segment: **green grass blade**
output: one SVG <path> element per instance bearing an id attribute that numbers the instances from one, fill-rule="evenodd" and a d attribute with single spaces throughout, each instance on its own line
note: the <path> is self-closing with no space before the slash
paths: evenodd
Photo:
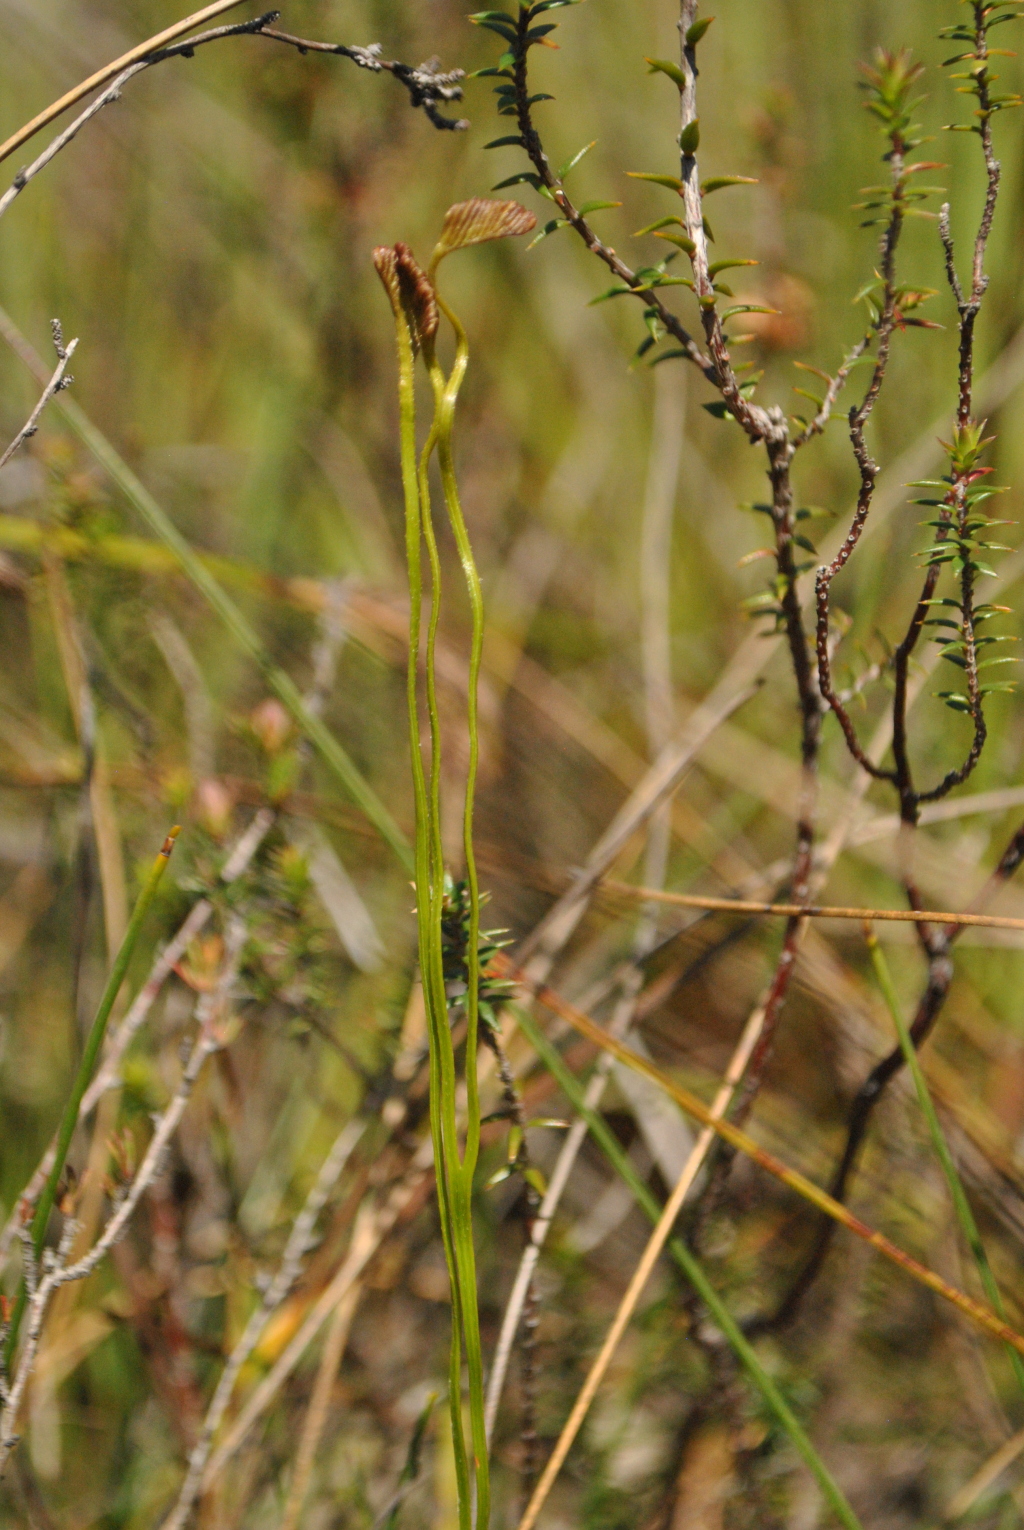
<path id="1" fill-rule="evenodd" d="M 680 1239 L 674 1237 L 667 1246 L 675 1262 L 698 1293 L 764 1401 L 815 1478 L 822 1493 L 839 1523 L 849 1530 L 862 1530 L 861 1523 L 776 1385 L 709 1280 L 700 1263 Z M 514 1008 L 521 1029 L 576 1111 L 586 1122 L 593 1137 L 655 1226 L 663 1208 L 639 1175 L 602 1117 L 587 1106 L 581 1085 L 529 1013 L 521 1007 Z"/>
<path id="2" fill-rule="evenodd" d="M 917 1052 L 906 1024 L 888 964 L 873 931 L 866 929 L 866 938 L 878 985 L 894 1023 L 903 1057 L 912 1078 L 920 1107 L 926 1121 L 934 1150 L 947 1183 L 958 1223 L 974 1258 L 985 1294 L 994 1311 L 1005 1321 L 1006 1314 L 1001 1294 L 991 1268 L 972 1209 L 940 1122 Z M 1024 1393 L 1024 1360 L 1012 1346 L 1006 1345 L 1016 1380 Z"/>
<path id="3" fill-rule="evenodd" d="M 169 834 L 154 861 L 137 901 L 120 948 L 113 963 L 90 1030 L 73 1085 L 58 1128 L 53 1165 L 36 1207 L 31 1226 L 31 1239 L 36 1260 L 40 1259 L 50 1216 L 56 1201 L 58 1189 L 78 1120 L 81 1102 L 94 1073 L 112 1010 L 122 985 L 146 918 L 166 869 L 179 830 L 175 828 Z M 6 1347 L 8 1364 L 14 1354 L 19 1328 L 27 1300 L 27 1289 L 23 1279 L 12 1316 Z"/>
<path id="4" fill-rule="evenodd" d="M 384 1519 L 376 1522 L 373 1530 L 396 1530 L 404 1497 L 420 1475 L 423 1444 L 438 1394 L 431 1392 L 415 1424 L 406 1460 L 399 1478 L 398 1487 L 394 1500 Z"/>
<path id="5" fill-rule="evenodd" d="M 289 674 L 276 665 L 245 616 L 106 437 L 73 399 L 63 392 L 53 400 L 67 422 L 161 542 L 173 553 L 187 578 L 211 606 L 245 653 L 252 659 L 279 700 L 345 790 L 385 840 L 408 872 L 413 871 L 413 860 L 407 840 L 394 819 L 329 729 L 308 708 Z"/>

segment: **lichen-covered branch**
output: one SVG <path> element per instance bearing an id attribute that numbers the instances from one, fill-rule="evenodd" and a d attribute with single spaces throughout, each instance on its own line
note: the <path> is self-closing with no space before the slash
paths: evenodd
<path id="1" fill-rule="evenodd" d="M 53 398 L 72 383 L 73 378 L 67 375 L 67 368 L 78 345 L 78 339 L 71 340 L 65 348 L 61 326 L 59 320 L 52 320 L 53 340 L 58 359 L 57 367 L 28 419 L 0 457 L 0 469 L 5 467 L 22 445 L 37 433 L 39 421 L 46 407 Z"/>
<path id="2" fill-rule="evenodd" d="M 200 998 L 196 1008 L 197 1030 L 173 1098 L 157 1120 L 145 1156 L 95 1243 L 79 1260 L 68 1262 L 78 1227 L 69 1215 L 57 1249 L 37 1256 L 30 1238 L 23 1238 L 28 1319 L 10 1375 L 5 1367 L 0 1378 L 0 1477 L 18 1441 L 18 1417 L 37 1358 L 45 1318 L 51 1301 L 61 1287 L 86 1279 L 124 1234 L 145 1190 L 154 1182 L 207 1058 L 226 1044 L 230 1034 L 232 996 L 246 933 L 242 919 L 233 918 L 226 933 L 223 966 L 214 987 Z M 2 1337 L 6 1347 L 9 1325 L 5 1323 Z"/>
<path id="3" fill-rule="evenodd" d="M 104 108 L 120 99 L 125 84 L 143 72 L 172 58 L 193 58 L 196 49 L 220 40 L 246 36 L 261 37 L 293 48 L 302 54 L 316 52 L 347 58 L 360 67 L 375 73 L 389 73 L 405 88 L 412 107 L 422 110 L 436 128 L 457 131 L 469 126 L 466 120 L 445 117 L 439 106 L 462 99 L 463 70 L 442 71 L 436 58 L 416 66 L 383 58 L 381 45 L 345 45 L 298 37 L 275 29 L 272 24 L 281 17 L 275 9 L 244 23 L 221 26 L 141 55 L 133 49 L 134 57 L 66 128 L 57 135 L 40 155 L 17 173 L 7 191 L 0 198 L 0 217 L 33 179 L 54 160 Z M 51 118 L 43 112 L 33 128 L 36 132 Z M 27 141 L 24 133 L 14 135 L 11 144 Z"/>

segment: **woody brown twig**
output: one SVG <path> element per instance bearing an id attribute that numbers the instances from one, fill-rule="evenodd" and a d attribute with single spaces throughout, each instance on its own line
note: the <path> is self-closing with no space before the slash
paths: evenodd
<path id="1" fill-rule="evenodd" d="M 982 0 L 972 0 L 973 48 L 967 93 L 975 95 L 978 104 L 972 129 L 980 139 L 986 179 L 985 200 L 973 244 L 969 290 L 965 291 L 956 269 L 948 203 L 943 206 L 938 222 L 947 279 L 956 304 L 959 324 L 956 423 L 950 453 L 950 469 L 941 499 L 923 500 L 937 511 L 934 543 L 928 553 L 925 579 L 906 632 L 893 656 L 892 768 L 883 770 L 865 756 L 847 713 L 831 687 L 828 650 L 829 594 L 832 579 L 853 552 L 869 508 L 873 467 L 851 422 L 851 437 L 863 481 L 851 535 L 837 559 L 818 573 L 818 654 L 821 691 L 838 717 L 851 753 L 868 773 L 894 784 L 905 833 L 912 835 L 918 824 L 921 804 L 938 800 L 966 780 L 976 766 L 986 740 L 979 653 L 977 622 L 996 610 L 977 611 L 974 593 L 978 570 L 973 555 L 977 534 L 986 521 L 971 519 L 982 496 L 973 485 L 991 470 L 977 466 L 983 428 L 972 419 L 975 325 L 988 284 L 984 263 L 998 195 L 1000 167 L 993 150 L 992 117 L 1001 105 L 1018 105 L 1019 98 L 1008 97 L 998 104 L 992 96 L 987 37 L 989 8 Z M 939 601 L 960 608 L 960 623 L 941 617 L 938 624 L 956 634 L 943 651 L 965 674 L 966 694 L 941 693 L 949 703 L 971 717 L 972 737 L 965 759 L 928 791 L 916 788 L 909 755 L 907 716 L 910 662 L 936 603 L 935 592 L 942 567 L 956 558 L 960 562 L 959 602 Z M 928 965 L 926 981 L 909 1033 L 916 1049 L 932 1033 L 954 978 L 951 947 L 961 927 L 920 921 L 917 926 Z M 902 1051 L 896 1047 L 872 1069 L 855 1096 L 848 1121 L 846 1142 L 831 1184 L 832 1195 L 842 1201 L 876 1104 L 903 1064 Z M 776 1327 L 790 1320 L 822 1267 L 832 1232 L 822 1223 L 801 1269 L 773 1318 L 759 1321 L 759 1328 Z M 1021 833 L 1015 835 L 985 890 L 987 895 L 1011 876 L 1021 858 Z M 904 884 L 910 909 L 921 910 L 920 898 L 909 859 L 904 871 Z M 888 295 L 893 277 L 891 266 L 884 271 Z M 894 182 L 893 217 L 898 189 Z"/>
<path id="2" fill-rule="evenodd" d="M 665 304 L 650 277 L 634 271 L 595 233 L 552 170 L 533 118 L 527 64 L 532 16 L 521 10 L 512 47 L 511 86 L 503 86 L 506 113 L 514 110 L 520 142 L 532 163 L 534 184 L 546 191 L 562 216 L 592 252 L 625 284 L 622 290 L 638 297 L 680 347 L 681 352 L 721 394 L 728 409 L 752 442 L 764 448 L 771 491 L 770 505 L 778 590 L 777 623 L 784 633 L 795 681 L 801 720 L 802 785 L 791 886 L 794 905 L 802 903 L 808 895 L 814 836 L 817 760 L 821 724 L 821 700 L 797 590 L 797 521 L 791 469 L 796 452 L 823 429 L 848 375 L 867 347 L 869 336 L 858 342 L 843 361 L 814 419 L 793 438 L 784 414 L 778 408 L 764 409 L 749 400 L 733 370 L 708 260 L 696 150 L 699 140 L 696 91 L 697 47 L 703 28 L 696 24 L 697 0 L 683 0 L 680 10 L 681 195 L 684 212 L 685 240 L 694 273 L 692 285 L 700 306 L 706 351 Z M 787 923 L 778 960 L 763 1003 L 763 1025 L 736 1108 L 740 1120 L 753 1104 L 772 1051 L 776 1031 L 789 988 L 803 926 L 797 915 Z M 711 1188 L 722 1183 L 729 1164 L 722 1163 L 710 1180 Z"/>
<path id="3" fill-rule="evenodd" d="M 973 89 L 978 98 L 977 125 L 986 172 L 986 196 L 974 242 L 970 286 L 966 295 L 957 274 L 947 203 L 938 218 L 947 278 L 957 306 L 959 329 L 956 426 L 947 491 L 940 501 L 928 501 L 938 510 L 935 545 L 929 552 L 926 576 L 906 633 L 893 654 L 893 768 L 884 769 L 868 759 L 860 745 L 851 719 L 831 682 L 829 645 L 829 599 L 832 582 L 855 550 L 870 509 L 878 470 L 866 447 L 863 428 L 873 408 L 884 374 L 893 327 L 907 320 L 899 305 L 900 292 L 895 283 L 895 254 L 905 214 L 908 176 L 924 166 L 906 166 L 908 114 L 894 115 L 891 131 L 891 206 L 880 249 L 883 298 L 877 323 L 878 341 L 875 370 L 861 406 L 850 417 L 851 441 L 861 480 L 857 509 L 847 538 L 833 562 L 819 570 L 816 578 L 818 667 L 821 692 L 838 718 L 851 753 L 864 770 L 893 784 L 899 796 L 901 817 L 908 826 L 915 827 L 921 803 L 937 800 L 967 779 L 977 763 L 986 738 L 980 681 L 974 592 L 977 570 L 971 556 L 961 557 L 960 593 L 962 666 L 967 688 L 964 709 L 971 717 L 974 734 L 965 760 L 930 790 L 920 791 L 914 785 L 907 735 L 907 687 L 911 658 L 931 615 L 940 569 L 954 557 L 947 545 L 953 532 L 962 549 L 970 539 L 971 486 L 987 469 L 977 468 L 980 426 L 969 450 L 960 439 L 972 426 L 972 389 L 975 325 L 988 284 L 984 261 L 998 195 L 1000 168 L 993 151 L 991 119 L 994 111 L 988 67 L 987 9 L 982 0 L 975 0 Z M 909 83 L 915 74 L 899 56 L 881 64 L 876 79 L 901 67 Z"/>
<path id="4" fill-rule="evenodd" d="M 796 683 L 801 719 L 801 755 L 804 774 L 792 882 L 794 902 L 806 897 L 811 862 L 816 766 L 821 717 L 820 701 L 797 591 L 795 503 L 791 479 L 791 463 L 801 441 L 792 439 L 784 414 L 776 406 L 766 410 L 746 399 L 733 369 L 722 320 L 717 310 L 708 260 L 696 150 L 685 130 L 697 121 L 696 78 L 696 42 L 691 34 L 697 11 L 696 0 L 684 0 L 680 10 L 681 62 L 681 182 L 687 240 L 693 245 L 691 260 L 707 350 L 703 349 L 654 289 L 597 236 L 587 219 L 579 213 L 552 169 L 533 119 L 528 77 L 529 11 L 520 12 L 512 71 L 515 109 L 521 140 L 539 182 L 589 249 L 653 312 L 687 357 L 716 389 L 751 441 L 764 446 L 772 492 L 771 511 L 781 595 L 780 612 Z M 747 1096 L 752 1102 L 772 1048 L 775 1031 L 787 991 L 799 938 L 798 921 L 794 920 L 785 932 L 782 949 L 765 1007 L 765 1028 L 748 1074 Z"/>
<path id="5" fill-rule="evenodd" d="M 845 1146 L 828 1187 L 831 1197 L 843 1203 L 874 1111 L 886 1089 L 904 1065 L 902 1049 L 896 1046 L 871 1069 L 855 1096 L 848 1116 Z M 950 950 L 966 923 L 940 923 L 933 913 L 931 925 L 933 948 L 930 954 L 926 982 L 909 1029 L 912 1042 L 918 1050 L 931 1034 L 947 997 L 954 973 Z M 795 1317 L 803 1299 L 819 1275 L 831 1245 L 835 1224 L 824 1217 L 819 1223 L 808 1252 L 790 1286 L 774 1312 L 754 1319 L 747 1327 L 751 1334 L 773 1331 L 788 1325 Z M 1024 825 L 1017 830 L 975 902 L 974 910 L 985 907 L 1013 876 L 1024 860 Z M 973 911 L 968 916 L 972 924 L 991 917 Z M 921 911 L 910 911 L 903 916 L 918 921 L 922 919 Z M 876 910 L 871 918 L 889 917 Z"/>

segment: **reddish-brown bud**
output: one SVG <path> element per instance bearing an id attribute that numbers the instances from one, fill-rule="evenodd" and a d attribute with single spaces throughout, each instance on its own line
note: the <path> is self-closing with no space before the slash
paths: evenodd
<path id="1" fill-rule="evenodd" d="M 432 283 L 417 261 L 408 245 L 398 241 L 394 247 L 379 247 L 374 250 L 373 257 L 375 267 L 387 292 L 396 316 L 404 320 L 410 332 L 414 350 L 418 351 L 437 332 L 439 313 Z"/>

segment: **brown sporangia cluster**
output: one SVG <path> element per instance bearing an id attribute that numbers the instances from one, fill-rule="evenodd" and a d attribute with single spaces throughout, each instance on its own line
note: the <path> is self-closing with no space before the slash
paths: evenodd
<path id="1" fill-rule="evenodd" d="M 373 253 L 374 265 L 386 290 L 396 318 L 404 318 L 412 338 L 414 351 L 418 352 L 426 341 L 433 337 L 438 328 L 439 316 L 436 298 L 431 281 L 416 260 L 409 246 L 401 241 L 392 246 L 376 247 Z"/>

